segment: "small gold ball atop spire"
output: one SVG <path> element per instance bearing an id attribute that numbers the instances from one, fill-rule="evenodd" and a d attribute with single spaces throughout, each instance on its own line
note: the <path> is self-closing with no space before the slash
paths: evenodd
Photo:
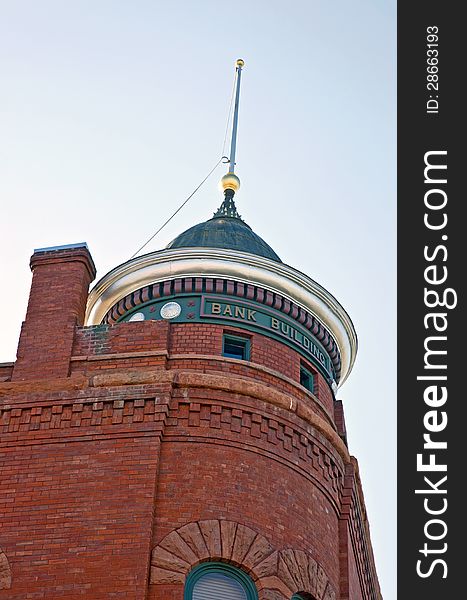
<path id="1" fill-rule="evenodd" d="M 233 173 L 229 172 L 221 178 L 220 183 L 221 188 L 224 192 L 228 189 L 232 190 L 236 193 L 240 187 L 240 181 L 238 177 Z"/>
<path id="2" fill-rule="evenodd" d="M 245 66 L 243 65 L 245 64 L 243 59 L 237 59 L 236 64 L 236 66 L 241 67 Z"/>

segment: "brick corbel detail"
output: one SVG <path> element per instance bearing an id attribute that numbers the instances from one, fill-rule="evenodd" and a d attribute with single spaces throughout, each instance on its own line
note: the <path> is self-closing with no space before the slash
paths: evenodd
<path id="1" fill-rule="evenodd" d="M 323 435 L 330 442 L 341 457 L 344 463 L 348 463 L 350 459 L 347 447 L 337 433 L 324 419 L 320 417 L 304 402 L 264 384 L 239 376 L 235 378 L 215 374 L 208 374 L 186 371 L 179 371 L 174 381 L 175 387 L 184 388 L 202 388 L 215 389 L 257 398 L 275 406 L 296 414 Z"/>
<path id="2" fill-rule="evenodd" d="M 259 600 L 288 600 L 294 593 L 303 592 L 311 594 L 318 600 L 336 600 L 336 593 L 331 585 L 323 568 L 304 551 L 291 549 L 277 551 L 266 538 L 249 527 L 232 521 L 218 520 L 205 520 L 189 523 L 167 535 L 152 551 L 150 583 L 154 585 L 184 585 L 188 572 L 199 563 L 213 561 L 222 561 L 243 569 L 252 577 L 259 591 Z"/>
<path id="3" fill-rule="evenodd" d="M 294 413 L 310 425 L 329 441 L 340 456 L 345 464 L 351 462 L 347 447 L 334 429 L 323 418 L 319 416 L 304 402 L 292 396 L 271 387 L 265 384 L 242 377 L 233 378 L 229 376 L 185 371 L 139 370 L 131 371 L 126 370 L 120 372 L 106 373 L 95 375 L 89 378 L 83 377 L 72 377 L 65 380 L 49 380 L 30 382 L 8 382 L 0 384 L 0 396 L 7 395 L 23 394 L 34 390 L 35 392 L 57 390 L 63 385 L 65 389 L 82 389 L 86 387 L 103 387 L 124 386 L 148 384 L 170 384 L 177 388 L 200 388 L 218 390 L 242 395 L 257 398 L 272 405 Z M 11 406 L 7 406 L 3 410 L 9 410 Z"/>

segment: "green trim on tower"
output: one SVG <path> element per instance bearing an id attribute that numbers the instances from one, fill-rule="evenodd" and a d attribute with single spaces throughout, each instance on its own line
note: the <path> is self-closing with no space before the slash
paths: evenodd
<path id="1" fill-rule="evenodd" d="M 179 294 L 143 303 L 130 310 L 120 317 L 117 322 L 128 322 L 135 313 L 142 313 L 144 320 L 162 320 L 161 310 L 164 305 L 170 302 L 175 302 L 179 304 L 181 309 L 178 315 L 167 320 L 174 323 L 210 323 L 223 325 L 227 327 L 237 327 L 267 336 L 280 342 L 299 352 L 306 360 L 320 371 L 327 381 L 336 379 L 336 371 L 333 362 L 326 349 L 312 333 L 290 317 L 271 307 L 251 301 L 215 294 Z"/>

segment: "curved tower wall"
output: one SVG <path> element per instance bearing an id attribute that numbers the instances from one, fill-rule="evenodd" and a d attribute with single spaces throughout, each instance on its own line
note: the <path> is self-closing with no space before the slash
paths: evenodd
<path id="1" fill-rule="evenodd" d="M 85 325 L 73 313 L 89 283 L 83 276 L 80 289 L 66 285 L 67 272 L 57 250 L 48 252 L 47 282 L 57 279 L 66 302 L 31 292 L 29 308 L 19 347 L 28 349 L 17 363 L 1 366 L 0 405 L 1 449 L 10 466 L 1 482 L 9 511 L 0 513 L 0 553 L 7 575 L 0 599 L 20 600 L 27 593 L 50 598 L 111 598 L 182 600 L 187 576 L 196 565 L 211 561 L 234 565 L 250 576 L 261 600 L 285 600 L 300 592 L 316 600 L 380 598 L 357 463 L 348 453 L 342 406 L 332 391 L 348 376 L 355 357 L 356 338 L 349 318 L 331 294 L 292 268 L 247 253 L 200 249 L 181 249 L 152 254 L 117 267 L 97 284 L 89 296 Z M 249 353 L 242 359 L 225 356 L 225 336 L 246 341 Z M 83 249 L 67 249 L 70 281 L 76 282 Z M 161 308 L 175 302 L 181 312 L 172 318 L 163 318 Z M 59 366 L 51 375 L 41 367 L 50 355 Z M 308 390 L 300 380 L 303 367 L 314 383 Z M 57 350 L 56 340 L 71 333 L 71 342 Z M 41 290 L 41 269 L 34 272 L 35 289 Z"/>

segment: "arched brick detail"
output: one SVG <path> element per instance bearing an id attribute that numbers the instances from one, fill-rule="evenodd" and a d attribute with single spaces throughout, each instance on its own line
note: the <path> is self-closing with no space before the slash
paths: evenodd
<path id="1" fill-rule="evenodd" d="M 312 595 L 317 600 L 336 600 L 336 593 L 332 587 L 324 570 L 310 555 L 301 550 L 286 549 L 279 552 L 277 577 L 283 582 L 292 593 L 306 592 Z"/>
<path id="2" fill-rule="evenodd" d="M 11 570 L 6 556 L 0 547 L 0 590 L 6 589 L 10 589 L 11 585 Z"/>
<path id="3" fill-rule="evenodd" d="M 219 560 L 240 566 L 254 575 L 256 567 L 267 562 L 268 558 L 274 556 L 273 563 L 277 564 L 277 554 L 272 546 L 265 537 L 248 527 L 236 522 L 221 520 L 206 520 L 189 523 L 167 535 L 153 550 L 151 560 L 151 569 L 150 584 L 184 584 L 186 576 L 193 566 L 201 562 L 211 560 Z"/>
<path id="4" fill-rule="evenodd" d="M 285 549 L 275 554 L 276 565 L 270 560 L 267 567 L 265 561 L 254 570 L 259 576 L 257 583 L 259 590 L 259 600 L 289 600 L 295 593 L 307 593 L 317 600 L 336 600 L 337 596 L 323 568 L 307 553 L 301 550 Z"/>
<path id="5" fill-rule="evenodd" d="M 216 560 L 224 561 L 243 568 L 252 576 L 258 588 L 260 600 L 288 600 L 294 593 L 305 592 L 310 594 L 317 600 L 336 600 L 336 593 L 332 587 L 324 570 L 309 554 L 302 550 L 286 549 L 278 552 L 263 535 L 244 525 L 232 521 L 218 520 L 206 520 L 189 523 L 167 535 L 152 551 L 150 584 L 184 584 L 186 576 L 193 567 L 203 561 Z"/>

